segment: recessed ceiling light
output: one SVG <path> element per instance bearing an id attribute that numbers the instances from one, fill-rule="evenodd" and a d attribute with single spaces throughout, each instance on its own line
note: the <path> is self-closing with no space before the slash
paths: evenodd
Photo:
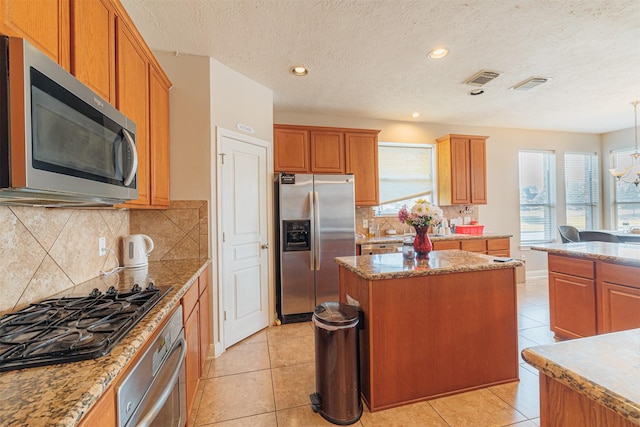
<path id="1" fill-rule="evenodd" d="M 437 48 L 428 53 L 428 57 L 432 59 L 439 59 L 443 58 L 449 54 L 448 49 L 444 48 Z"/>
<path id="2" fill-rule="evenodd" d="M 302 66 L 295 66 L 291 68 L 291 71 L 294 75 L 299 76 L 304 76 L 308 74 L 308 69 Z"/>
<path id="3" fill-rule="evenodd" d="M 485 93 L 486 92 L 482 89 L 475 89 L 468 92 L 468 94 L 472 96 L 477 96 Z"/>
<path id="4" fill-rule="evenodd" d="M 413 112 L 411 116 L 414 118 L 418 118 L 421 117 L 421 113 L 417 112 Z"/>

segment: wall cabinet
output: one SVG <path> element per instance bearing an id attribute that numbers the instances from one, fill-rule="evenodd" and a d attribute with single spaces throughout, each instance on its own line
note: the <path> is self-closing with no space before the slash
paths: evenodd
<path id="1" fill-rule="evenodd" d="M 169 89 L 172 85 L 118 0 L 0 0 L 0 33 L 25 38 L 130 118 L 136 123 L 136 141 L 139 160 L 138 175 L 139 198 L 121 206 L 132 208 L 158 208 L 169 206 Z"/>
<path id="2" fill-rule="evenodd" d="M 345 159 L 346 163 L 345 172 L 354 174 L 356 178 L 355 183 L 355 198 L 357 206 L 376 206 L 380 204 L 379 193 L 378 154 L 378 131 L 371 132 L 353 133 L 349 132 L 345 133 L 345 148 L 346 154 Z"/>
<path id="3" fill-rule="evenodd" d="M 458 135 L 450 134 L 437 139 L 438 159 L 438 204 L 444 206 L 470 204 L 487 204 L 486 183 L 486 136 Z"/>
<path id="4" fill-rule="evenodd" d="M 185 364 L 186 372 L 186 383 L 187 413 L 189 413 L 194 400 L 199 381 L 203 374 L 203 368 L 207 358 L 210 341 L 209 333 L 210 329 L 209 292 L 208 280 L 209 268 L 202 273 L 198 279 L 198 283 L 194 283 L 182 298 L 184 328 L 187 351 Z"/>
<path id="5" fill-rule="evenodd" d="M 71 19 L 71 70 L 72 74 L 106 100 L 112 104 L 116 105 L 115 52 L 115 12 L 109 0 L 72 0 L 70 5 Z"/>
<path id="6" fill-rule="evenodd" d="M 377 144 L 379 131 L 373 130 L 286 125 L 275 124 L 274 129 L 274 172 L 326 174 L 337 174 L 352 173 L 355 177 L 355 206 L 377 206 L 379 202 Z"/>
<path id="7" fill-rule="evenodd" d="M 24 38 L 64 68 L 70 71 L 70 47 L 69 0 L 0 0 L 0 10 L 2 14 L 0 21 L 0 34 Z"/>

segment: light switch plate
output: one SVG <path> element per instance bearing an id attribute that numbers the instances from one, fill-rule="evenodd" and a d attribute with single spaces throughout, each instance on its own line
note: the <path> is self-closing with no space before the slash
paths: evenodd
<path id="1" fill-rule="evenodd" d="M 99 256 L 103 256 L 106 255 L 107 250 L 106 249 L 106 239 L 105 237 L 101 237 L 98 239 L 99 249 Z"/>
<path id="2" fill-rule="evenodd" d="M 368 220 L 366 219 L 364 219 L 362 223 L 363 228 L 368 229 Z"/>

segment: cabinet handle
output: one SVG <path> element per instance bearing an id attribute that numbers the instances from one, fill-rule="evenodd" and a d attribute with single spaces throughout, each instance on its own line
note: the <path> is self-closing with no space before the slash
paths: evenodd
<path id="1" fill-rule="evenodd" d="M 262 244 L 261 247 L 261 249 L 267 249 L 269 248 L 269 244 L 267 242 L 266 244 Z"/>

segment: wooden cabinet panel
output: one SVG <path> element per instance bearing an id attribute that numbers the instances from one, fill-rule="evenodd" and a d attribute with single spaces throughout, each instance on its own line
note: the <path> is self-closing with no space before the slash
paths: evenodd
<path id="1" fill-rule="evenodd" d="M 170 202 L 170 165 L 169 94 L 170 83 L 164 79 L 162 75 L 150 64 L 149 69 L 149 79 L 150 83 L 149 94 L 149 127 L 151 180 L 151 205 L 156 206 L 169 206 Z"/>
<path id="2" fill-rule="evenodd" d="M 24 38 L 68 71 L 70 67 L 70 36 L 69 13 L 69 0 L 0 0 L 0 8 L 2 20 L 0 22 L 0 34 Z"/>
<path id="3" fill-rule="evenodd" d="M 551 330 L 560 338 L 577 338 L 591 336 L 596 334 L 596 302 L 595 281 L 583 278 L 555 272 L 550 269 L 549 276 L 549 293 Z"/>
<path id="4" fill-rule="evenodd" d="M 579 259 L 571 257 L 549 254 L 548 259 L 548 270 L 551 271 L 591 279 L 595 279 L 595 265 L 594 261 L 583 259 Z"/>
<path id="5" fill-rule="evenodd" d="M 640 328 L 640 288 L 619 285 L 603 281 L 600 285 L 599 302 L 598 333 L 606 333 L 638 328 Z"/>
<path id="6" fill-rule="evenodd" d="M 130 202 L 125 205 L 150 205 L 149 186 L 150 182 L 148 124 L 148 101 L 149 97 L 148 70 L 148 63 L 140 46 L 130 30 L 123 24 L 121 20 L 117 19 L 116 24 L 117 35 L 116 39 L 117 79 L 117 108 L 136 123 L 136 141 L 138 157 L 138 172 L 137 176 L 138 194 L 138 199 Z"/>
<path id="7" fill-rule="evenodd" d="M 450 240 L 447 240 L 443 241 L 436 241 L 432 242 L 433 248 L 433 250 L 445 250 L 460 249 L 461 247 L 461 241 Z"/>
<path id="8" fill-rule="evenodd" d="M 486 182 L 486 136 L 460 135 L 450 134 L 437 139 L 438 159 L 438 204 L 443 206 L 452 205 L 475 204 L 487 204 Z"/>
<path id="9" fill-rule="evenodd" d="M 113 386 L 110 386 L 95 404 L 86 416 L 83 417 L 79 424 L 79 427 L 112 427 L 117 425 L 116 404 L 116 398 Z"/>
<path id="10" fill-rule="evenodd" d="M 487 204 L 486 179 L 486 138 L 469 138 L 470 170 L 470 178 L 471 200 L 471 204 Z"/>
<path id="11" fill-rule="evenodd" d="M 106 0 L 72 0 L 70 5 L 71 15 L 71 70 L 72 74 L 106 100 L 112 104 L 116 105 L 115 82 L 115 14 L 110 2 Z"/>
<path id="12" fill-rule="evenodd" d="M 473 252 L 486 253 L 487 247 L 487 240 L 483 239 L 476 240 L 461 240 L 461 249 L 464 250 Z"/>
<path id="13" fill-rule="evenodd" d="M 506 250 L 510 250 L 510 239 L 506 238 L 501 238 L 497 239 L 487 239 L 487 250 L 489 251 Z"/>
<path id="14" fill-rule="evenodd" d="M 379 194 L 378 154 L 378 132 L 373 133 L 345 133 L 346 166 L 345 172 L 354 174 L 355 178 L 355 196 L 356 206 L 376 206 L 380 204 Z"/>
<path id="15" fill-rule="evenodd" d="M 330 173 L 343 174 L 345 170 L 344 132 L 336 131 L 319 131 L 313 130 L 310 134 L 310 149 L 311 159 L 310 164 L 312 173 Z"/>
<path id="16" fill-rule="evenodd" d="M 210 323 L 211 320 L 209 304 L 209 289 L 205 288 L 204 292 L 201 295 L 199 300 L 200 316 L 200 363 L 201 373 L 204 374 L 204 366 L 209 355 L 210 337 L 210 332 L 211 328 Z"/>
<path id="17" fill-rule="evenodd" d="M 196 306 L 198 302 L 199 296 L 199 292 L 198 285 L 194 283 L 187 291 L 183 296 L 181 301 L 183 308 L 183 322 L 186 323 L 189 317 Z"/>
<path id="18" fill-rule="evenodd" d="M 199 306 L 197 304 L 184 324 L 185 338 L 187 349 L 185 364 L 186 374 L 186 387 L 187 413 L 189 413 L 193 403 L 201 373 L 200 358 Z"/>
<path id="19" fill-rule="evenodd" d="M 289 172 L 310 173 L 310 160 L 309 131 L 303 129 L 279 128 L 274 125 L 274 170 L 277 172 Z"/>

